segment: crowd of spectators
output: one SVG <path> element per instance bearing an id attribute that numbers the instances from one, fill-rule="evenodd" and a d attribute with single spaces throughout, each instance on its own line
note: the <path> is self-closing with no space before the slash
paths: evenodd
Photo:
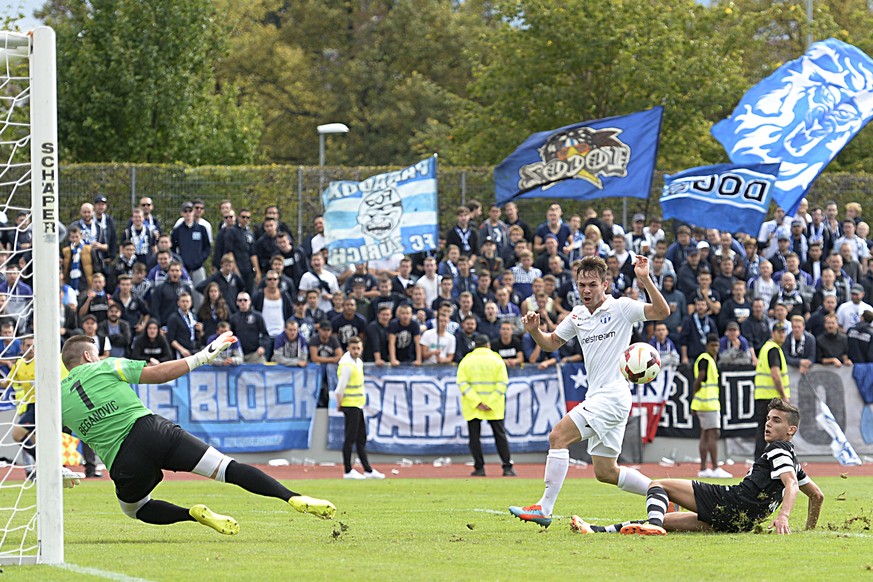
<path id="1" fill-rule="evenodd" d="M 774 323 L 782 320 L 792 330 L 783 348 L 789 363 L 804 370 L 814 362 L 836 366 L 872 361 L 873 309 L 865 300 L 873 291 L 870 230 L 857 203 L 847 204 L 841 217 L 834 202 L 789 216 L 779 207 L 754 237 L 676 223 L 668 237 L 658 217 L 635 214 L 626 229 L 609 209 L 565 216 L 560 204 L 551 204 L 542 222 L 525 223 L 514 203 L 484 209 L 476 202 L 456 208 L 455 223 L 440 237 L 438 249 L 339 268 L 329 264 L 321 216 L 302 240 L 296 240 L 275 206 L 267 207 L 261 216 L 222 200 L 216 226 L 206 221 L 207 207 L 201 199 L 183 203 L 173 226 L 157 221 L 151 197 L 143 197 L 127 219 L 116 222 L 108 211 L 105 196 L 79 207 L 79 219 L 67 226 L 59 253 L 61 341 L 79 332 L 93 337 L 103 357 L 124 356 L 156 363 L 190 355 L 228 328 L 239 340 L 215 362 L 219 365 L 272 362 L 287 366 L 337 362 L 353 336 L 364 340 L 363 360 L 380 365 L 457 363 L 475 347 L 473 336 L 483 332 L 508 366 L 534 365 L 543 368 L 583 358 L 575 338 L 557 352 L 545 352 L 522 330 L 521 313 L 537 311 L 544 330 L 552 330 L 580 301 L 571 270 L 575 260 L 597 254 L 607 261 L 611 295 L 647 299 L 632 267 L 634 253 L 650 256 L 652 277 L 670 305 L 671 314 L 659 327 L 650 322 L 636 325 L 633 341 L 649 341 L 680 364 L 692 362 L 704 350 L 707 334 L 720 335 L 719 363 L 753 364 Z M 30 233 L 24 212 L 16 228 L 3 231 L 4 270 L 0 284 L 2 314 L 0 367 L 17 358 L 15 336 L 26 334 L 31 324 Z"/>

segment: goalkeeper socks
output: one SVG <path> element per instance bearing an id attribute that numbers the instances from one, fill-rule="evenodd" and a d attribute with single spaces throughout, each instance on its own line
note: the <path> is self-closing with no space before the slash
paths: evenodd
<path id="1" fill-rule="evenodd" d="M 663 527 L 663 523 L 669 501 L 666 491 L 660 486 L 655 485 L 648 490 L 647 501 L 648 522 L 653 525 Z"/>
<path id="2" fill-rule="evenodd" d="M 299 494 L 288 489 L 276 480 L 260 470 L 252 466 L 236 462 L 232 460 L 227 466 L 225 473 L 225 482 L 237 485 L 249 492 L 264 496 L 278 498 L 286 502 L 292 497 Z"/>
<path id="3" fill-rule="evenodd" d="M 546 486 L 543 496 L 539 502 L 544 515 L 549 516 L 551 515 L 566 476 L 569 464 L 569 449 L 549 449 L 546 463 L 544 481 Z"/>
<path id="4" fill-rule="evenodd" d="M 653 481 L 635 469 L 623 466 L 619 467 L 619 474 L 617 486 L 624 491 L 630 492 L 646 497 L 649 486 Z"/>
<path id="5" fill-rule="evenodd" d="M 166 525 L 186 521 L 194 521 L 194 518 L 189 514 L 189 510 L 185 508 L 163 501 L 154 499 L 149 501 L 138 510 L 136 514 L 137 519 L 146 523 L 157 525 Z"/>

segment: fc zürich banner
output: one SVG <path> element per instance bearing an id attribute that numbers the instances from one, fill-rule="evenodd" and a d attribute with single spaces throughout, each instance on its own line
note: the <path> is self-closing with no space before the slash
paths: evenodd
<path id="1" fill-rule="evenodd" d="M 533 134 L 494 170 L 496 202 L 501 205 L 515 198 L 532 198 L 537 197 L 583 199 L 614 197 L 649 198 L 657 154 L 663 108 L 659 106 L 652 109 L 627 115 L 578 123 L 553 130 Z"/>
<path id="2" fill-rule="evenodd" d="M 469 453 L 467 424 L 461 413 L 460 393 L 456 384 L 456 368 L 452 366 L 379 368 L 373 365 L 365 365 L 365 388 L 367 403 L 364 410 L 368 428 L 368 451 L 401 455 L 448 454 Z M 505 426 L 513 453 L 548 451 L 548 434 L 566 413 L 564 396 L 554 369 L 540 370 L 535 368 L 509 369 Z M 344 435 L 342 414 L 337 411 L 333 393 L 336 383 L 336 365 L 330 365 L 327 371 L 331 393 L 329 408 L 328 449 L 341 449 Z M 490 425 L 482 422 L 483 449 L 490 453 L 495 452 Z"/>
<path id="3" fill-rule="evenodd" d="M 321 384 L 321 366 L 309 364 L 306 368 L 258 365 L 251 365 L 224 367 L 203 366 L 172 382 L 158 385 L 141 384 L 132 386 L 144 404 L 155 413 L 173 421 L 195 436 L 225 453 L 262 452 L 309 448 L 314 413 Z"/>
<path id="4" fill-rule="evenodd" d="M 665 175 L 663 193 L 660 199 L 664 219 L 676 218 L 697 226 L 731 232 L 757 233 L 767 214 L 771 200 L 774 185 L 780 164 L 761 164 L 749 166 L 723 164 L 689 169 L 673 175 Z"/>
<path id="5" fill-rule="evenodd" d="M 332 182 L 322 195 L 324 206 L 324 234 L 331 264 L 336 265 L 356 264 L 367 261 L 384 259 L 396 254 L 409 254 L 437 248 L 438 238 L 437 193 L 437 157 L 433 156 L 405 169 L 373 176 L 361 182 L 342 181 Z"/>
<path id="6" fill-rule="evenodd" d="M 812 45 L 804 55 L 779 67 L 775 72 L 750 89 L 743 97 L 730 117 L 714 125 L 710 133 L 724 146 L 733 164 L 781 163 L 774 196 L 775 202 L 790 215 L 794 214 L 808 188 L 827 165 L 873 116 L 873 60 L 858 48 L 832 38 Z"/>

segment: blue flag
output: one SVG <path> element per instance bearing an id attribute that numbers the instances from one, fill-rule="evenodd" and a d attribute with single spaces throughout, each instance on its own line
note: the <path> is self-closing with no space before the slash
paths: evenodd
<path id="1" fill-rule="evenodd" d="M 844 146 L 866 125 L 873 115 L 873 60 L 855 47 L 834 39 L 829 39 L 812 45 L 805 55 L 780 67 L 771 75 L 750 89 L 743 97 L 731 116 L 715 125 L 710 132 L 725 148 L 732 162 L 739 164 L 782 163 L 774 192 L 774 199 L 790 216 L 795 213 L 801 200 L 815 179 Z"/>
<path id="2" fill-rule="evenodd" d="M 622 116 L 583 122 L 553 130 L 533 134 L 494 170 L 496 202 L 501 205 L 515 198 L 567 198 L 583 200 L 608 197 L 649 198 L 657 154 L 663 108 L 659 106 L 653 109 Z"/>
<path id="3" fill-rule="evenodd" d="M 779 170 L 779 164 L 764 164 L 747 166 L 724 164 L 687 169 L 674 175 L 664 175 L 665 186 L 660 200 L 664 219 L 676 218 L 694 225 L 731 232 L 742 232 L 757 234 L 766 216 L 771 200 L 775 180 Z"/>
<path id="4" fill-rule="evenodd" d="M 329 253 L 329 263 L 333 265 L 355 264 L 367 261 L 384 259 L 396 254 L 406 254 L 435 249 L 438 241 L 437 188 L 437 157 L 433 156 L 405 169 L 373 176 L 361 182 L 344 181 L 332 182 L 322 195 L 325 209 L 324 218 L 324 235 Z"/>

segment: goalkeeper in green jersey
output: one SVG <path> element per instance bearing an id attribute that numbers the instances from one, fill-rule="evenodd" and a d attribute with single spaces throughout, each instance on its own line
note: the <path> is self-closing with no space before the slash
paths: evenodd
<path id="1" fill-rule="evenodd" d="M 252 493 L 281 499 L 298 511 L 330 520 L 336 511 L 332 503 L 293 492 L 255 467 L 237 462 L 196 438 L 168 420 L 153 413 L 142 404 L 129 384 L 161 384 L 174 380 L 211 361 L 236 339 L 231 332 L 225 332 L 201 351 L 186 358 L 145 367 L 145 362 L 118 358 L 101 359 L 92 338 L 80 335 L 69 339 L 63 346 L 62 359 L 70 374 L 61 383 L 63 424 L 94 449 L 109 469 L 123 514 L 147 523 L 161 525 L 187 521 L 196 521 L 226 535 L 238 534 L 239 526 L 234 518 L 214 513 L 202 504 L 187 508 L 151 498 L 150 494 L 163 478 L 162 469 L 190 472 L 216 480 L 235 484 Z"/>

